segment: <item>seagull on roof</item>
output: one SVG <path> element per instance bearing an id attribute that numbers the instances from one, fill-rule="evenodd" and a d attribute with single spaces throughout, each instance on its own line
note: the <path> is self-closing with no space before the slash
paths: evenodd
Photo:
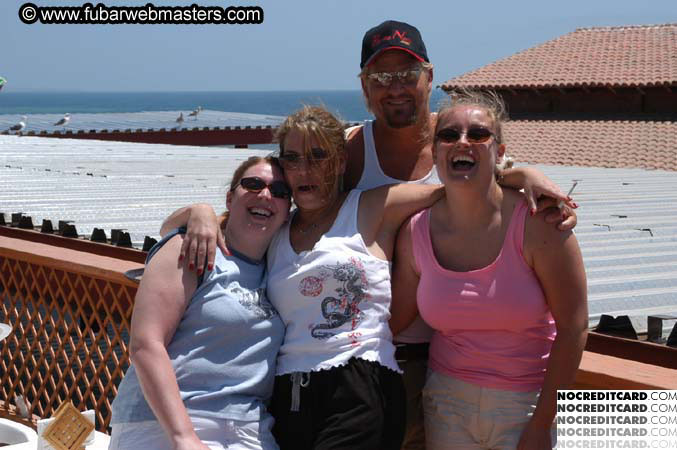
<path id="1" fill-rule="evenodd" d="M 61 118 L 58 122 L 54 123 L 54 126 L 63 126 L 65 129 L 65 126 L 69 123 L 70 119 L 70 114 L 68 113 L 66 113 L 63 118 Z"/>
<path id="2" fill-rule="evenodd" d="M 189 112 L 189 117 L 194 117 L 194 120 L 198 120 L 197 119 L 198 114 L 202 111 L 202 107 L 200 106 L 198 106 L 197 109 L 193 110 L 190 114 Z"/>
<path id="3" fill-rule="evenodd" d="M 29 418 L 30 416 L 28 406 L 28 404 L 25 399 L 22 395 L 17 395 L 15 394 L 14 398 L 15 404 L 20 415 L 24 418 Z"/>
<path id="4" fill-rule="evenodd" d="M 178 127 L 181 127 L 184 121 L 183 113 L 181 112 L 179 116 L 176 120 L 176 122 L 178 125 Z"/>
<path id="5" fill-rule="evenodd" d="M 25 116 L 21 116 L 21 121 L 18 123 L 10 127 L 9 130 L 14 132 L 17 134 L 21 132 L 25 129 L 26 126 L 27 116 L 23 115 Z"/>

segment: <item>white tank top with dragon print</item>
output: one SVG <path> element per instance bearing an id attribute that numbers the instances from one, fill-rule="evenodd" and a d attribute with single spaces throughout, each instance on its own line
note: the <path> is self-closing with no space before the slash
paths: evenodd
<path id="1" fill-rule="evenodd" d="M 391 295 L 390 278 L 390 263 L 370 254 L 357 227 L 357 215 L 361 191 L 353 190 L 347 196 L 330 230 L 324 234 L 311 250 L 296 253 L 290 243 L 290 220 L 278 233 L 268 249 L 268 297 L 277 310 L 286 327 L 286 334 L 277 359 L 277 374 L 317 371 L 343 365 L 354 357 L 376 362 L 392 370 L 400 372 L 394 356 L 395 350 L 388 324 Z"/>

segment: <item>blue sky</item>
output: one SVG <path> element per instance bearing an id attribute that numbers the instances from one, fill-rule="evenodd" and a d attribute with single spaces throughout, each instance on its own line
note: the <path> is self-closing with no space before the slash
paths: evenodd
<path id="1" fill-rule="evenodd" d="M 8 79 L 6 91 L 224 91 L 357 89 L 361 40 L 367 29 L 387 19 L 404 20 L 418 27 L 426 43 L 431 61 L 435 64 L 435 79 L 437 83 L 582 27 L 667 23 L 677 23 L 677 5 L 674 0 L 636 1 L 625 0 L 513 1 L 448 1 L 280 0 L 228 3 L 221 0 L 196 1 L 199 5 L 228 6 L 261 6 L 265 13 L 264 24 L 254 25 L 26 25 L 19 20 L 17 12 L 23 1 L 0 0 L 0 75 Z M 33 0 L 39 6 L 78 6 L 86 2 L 66 0 L 49 1 Z M 153 0 L 156 5 L 187 6 L 194 2 L 188 0 Z M 109 6 L 140 6 L 148 1 L 108 1 L 103 2 Z"/>

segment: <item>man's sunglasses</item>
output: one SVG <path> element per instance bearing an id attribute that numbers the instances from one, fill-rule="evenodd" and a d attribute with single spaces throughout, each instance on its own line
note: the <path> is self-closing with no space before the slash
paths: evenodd
<path id="1" fill-rule="evenodd" d="M 293 152 L 291 153 L 285 152 L 278 158 L 281 164 L 284 169 L 296 169 L 304 162 L 311 164 L 313 163 L 318 164 L 324 162 L 329 156 L 325 150 L 321 148 L 312 148 L 310 151 L 310 157 L 303 156 L 298 153 Z"/>
<path id="2" fill-rule="evenodd" d="M 469 144 L 479 144 L 487 142 L 495 134 L 488 129 L 483 127 L 470 127 L 467 131 L 463 132 L 453 128 L 448 128 L 440 130 L 436 135 L 437 140 L 447 143 L 453 144 L 459 141 L 464 133 Z"/>
<path id="3" fill-rule="evenodd" d="M 391 85 L 394 79 L 397 78 L 402 85 L 414 85 L 418 80 L 422 71 L 423 70 L 419 67 L 411 69 L 397 72 L 376 72 L 367 75 L 367 78 L 372 81 L 377 82 L 383 87 L 387 87 Z"/>
<path id="4" fill-rule="evenodd" d="M 250 192 L 257 193 L 261 192 L 263 189 L 268 188 L 272 197 L 285 199 L 291 197 L 291 191 L 285 182 L 279 180 L 267 185 L 265 181 L 258 177 L 243 177 L 239 183 L 241 187 Z"/>

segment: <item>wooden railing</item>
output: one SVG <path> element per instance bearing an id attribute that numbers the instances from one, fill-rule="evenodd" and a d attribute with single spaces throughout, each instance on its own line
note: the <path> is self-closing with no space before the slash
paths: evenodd
<path id="1" fill-rule="evenodd" d="M 48 417 L 64 400 L 70 400 L 80 409 L 95 409 L 97 429 L 105 432 L 111 419 L 111 404 L 117 392 L 117 387 L 129 364 L 128 349 L 130 322 L 136 283 L 123 275 L 128 270 L 141 267 L 140 264 L 85 252 L 0 236 L 0 321 L 11 324 L 12 332 L 0 345 L 0 415 L 17 418 L 21 396 L 26 402 L 30 419 L 36 417 Z"/>

